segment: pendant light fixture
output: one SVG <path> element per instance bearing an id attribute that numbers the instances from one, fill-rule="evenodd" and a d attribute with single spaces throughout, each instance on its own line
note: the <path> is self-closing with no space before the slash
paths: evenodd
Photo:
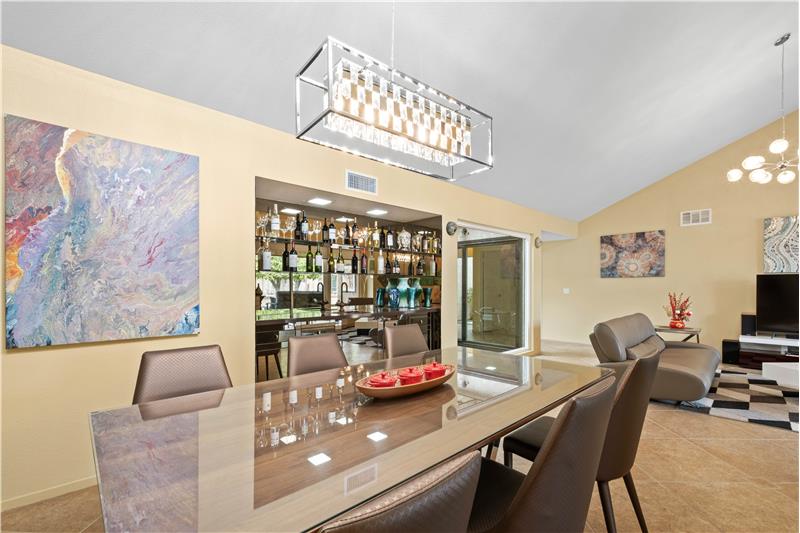
<path id="1" fill-rule="evenodd" d="M 784 106 L 784 75 L 785 43 L 789 40 L 791 33 L 786 33 L 775 41 L 774 46 L 781 48 L 780 66 L 781 70 L 780 95 L 781 129 L 781 137 L 771 142 L 768 148 L 770 153 L 778 156 L 778 161 L 771 161 L 761 155 L 750 155 L 743 160 L 740 168 L 735 168 L 727 171 L 727 181 L 732 182 L 739 182 L 747 170 L 750 181 L 760 184 L 769 183 L 774 177 L 779 184 L 790 184 L 796 179 L 796 173 L 798 166 L 798 157 L 787 159 L 786 153 L 790 145 L 786 135 L 786 120 Z"/>
<path id="2" fill-rule="evenodd" d="M 493 165 L 492 132 L 492 117 L 394 68 L 394 5 L 392 19 L 391 65 L 385 64 L 332 37 L 327 38 L 298 72 L 295 78 L 296 134 L 298 138 L 449 181 L 490 169 Z"/>

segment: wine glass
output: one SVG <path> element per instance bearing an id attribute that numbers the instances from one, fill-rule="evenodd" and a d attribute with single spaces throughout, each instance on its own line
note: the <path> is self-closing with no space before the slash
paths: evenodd
<path id="1" fill-rule="evenodd" d="M 315 240 L 319 241 L 320 240 L 317 236 L 321 234 L 322 229 L 322 225 L 321 221 L 317 220 L 313 222 L 311 231 L 314 236 L 315 236 Z"/>
<path id="2" fill-rule="evenodd" d="M 291 238 L 296 228 L 296 222 L 295 218 L 291 217 L 287 217 L 286 224 L 283 228 L 285 233 L 288 233 L 288 237 L 285 236 L 284 238 Z"/>

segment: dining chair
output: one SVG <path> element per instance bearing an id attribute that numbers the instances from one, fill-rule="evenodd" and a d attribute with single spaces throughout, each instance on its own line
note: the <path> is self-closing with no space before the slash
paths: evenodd
<path id="1" fill-rule="evenodd" d="M 533 533 L 540 532 L 583 532 L 613 401 L 615 377 L 610 376 L 565 402 L 543 444 L 538 458 L 531 467 L 527 475 L 489 459 L 482 458 L 480 477 L 468 528 L 470 532 L 504 531 Z"/>
<path id="2" fill-rule="evenodd" d="M 220 345 L 203 346 L 145 352 L 142 355 L 132 403 L 136 404 L 231 387 L 232 383 L 225 362 Z"/>
<path id="3" fill-rule="evenodd" d="M 409 324 L 392 326 L 385 329 L 384 336 L 385 349 L 388 357 L 394 357 L 428 351 L 429 348 L 419 325 L 415 323 Z"/>
<path id="4" fill-rule="evenodd" d="M 481 469 L 480 453 L 476 451 L 460 456 L 414 479 L 322 526 L 321 533 L 364 533 L 376 531 L 391 533 L 422 532 L 438 533 L 443 532 L 466 532 Z"/>
<path id="5" fill-rule="evenodd" d="M 647 527 L 631 473 L 633 467 L 654 381 L 657 372 L 660 356 L 656 355 L 638 359 L 631 364 L 618 368 L 623 373 L 619 379 L 596 479 L 607 530 L 611 533 L 616 532 L 616 526 L 608 481 L 623 478 L 642 532 L 647 532 Z M 507 436 L 503 442 L 505 464 L 510 467 L 513 453 L 535 462 L 555 420 L 550 417 L 541 417 Z"/>
<path id="6" fill-rule="evenodd" d="M 293 376 L 347 366 L 348 363 L 340 344 L 336 333 L 309 336 L 293 336 L 288 339 L 288 376 Z"/>

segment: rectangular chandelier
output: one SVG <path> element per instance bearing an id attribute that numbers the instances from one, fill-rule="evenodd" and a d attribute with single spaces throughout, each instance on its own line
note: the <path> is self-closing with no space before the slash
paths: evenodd
<path id="1" fill-rule="evenodd" d="M 332 38 L 328 37 L 295 76 L 296 134 L 298 138 L 449 181 L 493 168 L 492 139 L 492 117 L 475 109 Z"/>

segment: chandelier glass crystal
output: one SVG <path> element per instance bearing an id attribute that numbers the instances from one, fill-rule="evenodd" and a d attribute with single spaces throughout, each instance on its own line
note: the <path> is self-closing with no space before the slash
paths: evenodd
<path id="1" fill-rule="evenodd" d="M 296 133 L 298 138 L 450 181 L 492 168 L 493 162 L 491 117 L 332 38 L 328 38 L 296 75 Z"/>
<path id="2" fill-rule="evenodd" d="M 747 156 L 741 163 L 741 168 L 735 168 L 728 171 L 726 177 L 729 182 L 738 182 L 744 175 L 743 169 L 749 172 L 748 177 L 751 182 L 759 184 L 766 184 L 773 180 L 773 172 L 777 173 L 776 181 L 781 184 L 790 184 L 796 179 L 796 172 L 790 169 L 798 169 L 798 157 L 788 158 L 786 153 L 790 145 L 786 137 L 784 102 L 784 67 L 785 51 L 784 46 L 791 36 L 788 32 L 775 41 L 774 46 L 781 48 L 781 58 L 780 67 L 781 71 L 780 90 L 780 107 L 782 128 L 781 137 L 772 141 L 768 148 L 769 153 L 780 156 L 778 161 L 769 161 L 764 156 L 758 155 Z"/>

